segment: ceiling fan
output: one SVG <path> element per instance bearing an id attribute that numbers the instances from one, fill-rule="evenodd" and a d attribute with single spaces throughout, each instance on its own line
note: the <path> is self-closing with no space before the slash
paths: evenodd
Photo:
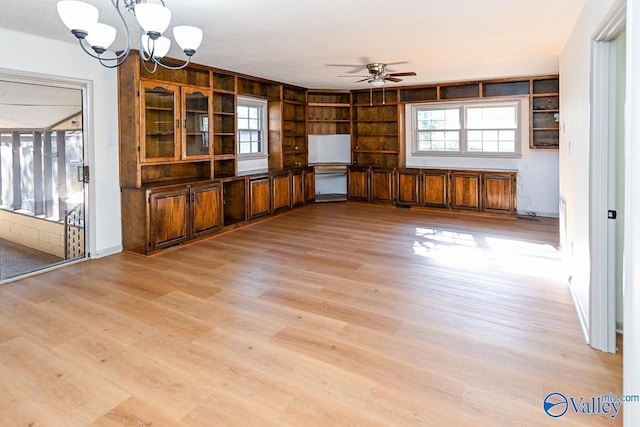
<path id="1" fill-rule="evenodd" d="M 387 72 L 387 68 L 388 64 L 382 63 L 370 63 L 366 65 L 369 75 L 358 77 L 365 77 L 362 79 L 355 82 L 358 83 L 367 81 L 371 86 L 378 87 L 383 86 L 386 81 L 395 82 L 399 82 L 403 80 L 397 77 L 412 76 L 416 76 L 416 72 Z M 352 76 L 339 76 L 342 77 L 354 77 Z"/>

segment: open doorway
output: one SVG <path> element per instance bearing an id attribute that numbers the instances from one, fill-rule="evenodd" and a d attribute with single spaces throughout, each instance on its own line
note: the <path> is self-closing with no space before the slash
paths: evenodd
<path id="1" fill-rule="evenodd" d="M 86 195 L 85 140 L 83 128 L 83 88 L 47 82 L 29 81 L 0 76 L 0 282 L 11 280 L 40 270 L 85 257 L 85 201 Z"/>

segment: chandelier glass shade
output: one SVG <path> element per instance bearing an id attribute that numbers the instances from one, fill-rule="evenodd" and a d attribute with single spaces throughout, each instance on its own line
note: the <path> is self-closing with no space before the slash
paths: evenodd
<path id="1" fill-rule="evenodd" d="M 182 65 L 174 66 L 165 64 L 160 61 L 168 54 L 171 44 L 171 40 L 163 35 L 169 26 L 171 19 L 171 10 L 166 7 L 163 0 L 153 3 L 142 0 L 109 0 L 115 9 L 124 29 L 126 42 L 126 48 L 120 52 L 109 55 L 104 55 L 115 40 L 117 31 L 114 27 L 98 22 L 99 14 L 98 9 L 94 6 L 77 0 L 64 0 L 57 3 L 58 14 L 65 25 L 77 39 L 81 47 L 87 54 L 96 59 L 105 67 L 114 68 L 122 64 L 130 54 L 132 43 L 129 28 L 121 9 L 123 7 L 134 15 L 140 28 L 138 46 L 138 51 L 145 69 L 151 73 L 155 72 L 158 66 L 170 69 L 180 69 L 186 67 L 202 42 L 203 34 L 201 28 L 185 25 L 173 27 L 173 36 L 187 58 Z M 147 62 L 152 64 L 150 69 Z"/>

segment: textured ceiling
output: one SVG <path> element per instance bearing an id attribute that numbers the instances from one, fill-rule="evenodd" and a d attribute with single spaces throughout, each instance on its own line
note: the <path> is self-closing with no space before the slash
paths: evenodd
<path id="1" fill-rule="evenodd" d="M 392 71 L 416 71 L 417 77 L 406 77 L 402 84 L 415 84 L 553 73 L 558 72 L 558 57 L 586 0 L 366 0 L 164 0 L 173 13 L 171 25 L 189 24 L 201 27 L 204 32 L 203 44 L 194 57 L 194 62 L 311 88 L 363 88 L 367 83 L 355 83 L 364 67 L 360 70 L 355 66 L 373 62 L 407 62 L 390 67 Z M 56 10 L 57 0 L 3 0 L 0 4 L 0 27 L 26 32 L 76 43 L 59 19 Z M 100 8 L 100 21 L 116 26 L 119 36 L 113 47 L 123 48 L 122 31 L 110 0 L 84 0 Z M 180 57 L 179 50 L 173 46 L 169 56 Z M 125 16 L 131 27 L 135 27 L 134 16 Z M 337 76 L 350 73 L 355 77 L 342 78 Z"/>

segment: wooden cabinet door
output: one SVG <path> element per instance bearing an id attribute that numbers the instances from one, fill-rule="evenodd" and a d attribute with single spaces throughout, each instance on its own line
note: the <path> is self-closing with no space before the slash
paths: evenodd
<path id="1" fill-rule="evenodd" d="M 371 202 L 377 202 L 392 203 L 394 198 L 393 187 L 393 169 L 383 169 L 371 168 Z"/>
<path id="2" fill-rule="evenodd" d="M 287 175 L 274 175 L 272 178 L 272 201 L 273 211 L 281 210 L 289 208 L 291 205 L 291 200 L 290 181 L 288 173 Z"/>
<path id="3" fill-rule="evenodd" d="M 212 96 L 210 91 L 197 88 L 182 87 L 182 144 L 182 159 L 207 159 L 211 157 L 212 153 L 212 144 L 210 143 L 212 123 L 210 121 L 212 107 Z"/>
<path id="4" fill-rule="evenodd" d="M 308 170 L 304 172 L 304 195 L 305 203 L 309 203 L 315 201 L 315 172 L 312 170 Z"/>
<path id="5" fill-rule="evenodd" d="M 254 218 L 269 214 L 271 210 L 270 207 L 270 192 L 268 175 L 260 178 L 250 179 L 249 183 L 250 203 L 250 218 Z"/>
<path id="6" fill-rule="evenodd" d="M 483 176 L 483 194 L 484 210 L 490 212 L 515 214 L 516 210 L 516 190 L 515 173 L 485 173 Z"/>
<path id="7" fill-rule="evenodd" d="M 358 200 L 369 201 L 369 168 L 354 168 L 352 167 L 348 169 L 348 198 L 351 200 Z"/>
<path id="8" fill-rule="evenodd" d="M 220 227 L 222 223 L 221 189 L 220 184 L 217 183 L 204 186 L 199 186 L 191 188 L 191 237 L 197 237 L 211 233 Z"/>
<path id="9" fill-rule="evenodd" d="M 419 191 L 420 177 L 418 168 L 413 170 L 398 170 L 396 173 L 396 196 L 395 200 L 397 204 L 406 205 L 419 205 Z"/>
<path id="10" fill-rule="evenodd" d="M 189 207 L 188 199 L 189 197 L 189 191 L 185 188 L 180 190 L 151 193 L 149 197 L 149 212 L 150 240 L 149 245 L 151 251 L 180 243 L 188 239 Z"/>
<path id="11" fill-rule="evenodd" d="M 141 83 L 141 100 L 142 104 L 141 115 L 141 132 L 139 149 L 140 153 L 140 162 L 159 162 L 174 161 L 180 158 L 179 108 L 180 86 L 146 81 Z"/>
<path id="12" fill-rule="evenodd" d="M 481 185 L 479 173 L 455 172 L 451 172 L 452 190 L 452 195 L 451 208 L 458 209 L 475 210 L 477 211 L 481 209 L 480 202 L 480 189 Z"/>
<path id="13" fill-rule="evenodd" d="M 423 186 L 422 201 L 425 206 L 444 208 L 448 208 L 450 203 L 449 198 L 449 171 L 440 170 L 442 171 L 435 170 L 433 171 L 427 171 L 423 172 Z"/>
<path id="14" fill-rule="evenodd" d="M 304 185 L 303 174 L 301 170 L 292 172 L 291 177 L 291 186 L 292 206 L 296 206 L 300 205 L 304 203 Z"/>

